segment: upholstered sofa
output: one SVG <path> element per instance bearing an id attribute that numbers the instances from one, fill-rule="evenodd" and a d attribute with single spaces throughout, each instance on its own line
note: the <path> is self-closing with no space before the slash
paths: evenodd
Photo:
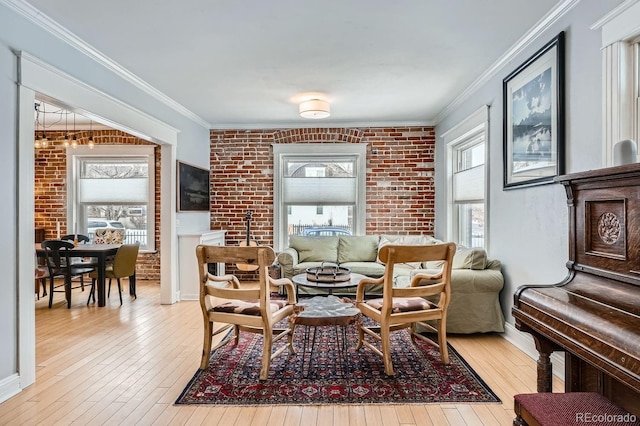
<path id="1" fill-rule="evenodd" d="M 447 319 L 447 330 L 451 333 L 504 332 L 504 319 L 499 300 L 499 294 L 504 284 L 500 261 L 487 258 L 486 250 L 458 247 L 453 263 L 451 291 L 451 298 Z M 281 268 L 284 277 L 291 278 L 295 275 L 305 273 L 307 268 L 333 263 L 350 268 L 351 272 L 373 277 L 383 276 L 385 266 L 377 260 L 378 249 L 386 244 L 435 244 L 441 241 L 428 236 L 368 235 L 366 236 L 342 236 L 320 237 L 291 236 L 288 248 L 279 253 L 277 260 Z M 429 262 L 425 264 L 400 265 L 396 267 L 395 285 L 399 287 L 408 286 L 412 276 L 420 270 L 437 270 L 439 265 Z M 323 290 L 313 288 L 299 287 L 300 294 L 310 293 L 317 294 Z M 345 293 L 354 293 L 355 288 L 345 289 Z M 367 294 L 375 294 L 376 289 L 371 289 Z"/>

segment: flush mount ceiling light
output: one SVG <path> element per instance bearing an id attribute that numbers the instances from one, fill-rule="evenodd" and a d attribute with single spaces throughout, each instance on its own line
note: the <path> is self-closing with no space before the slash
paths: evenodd
<path id="1" fill-rule="evenodd" d="M 330 106 L 328 102 L 323 100 L 317 99 L 313 99 L 299 103 L 299 112 L 300 116 L 304 118 L 315 119 L 320 119 L 325 118 L 330 116 Z"/>

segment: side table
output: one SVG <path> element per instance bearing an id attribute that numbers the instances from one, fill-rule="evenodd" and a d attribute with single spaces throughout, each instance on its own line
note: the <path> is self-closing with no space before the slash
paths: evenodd
<path id="1" fill-rule="evenodd" d="M 292 332 L 295 331 L 295 325 L 305 326 L 303 333 L 303 345 L 301 361 L 301 372 L 304 377 L 308 377 L 312 369 L 317 327 L 324 326 L 334 326 L 336 343 L 338 354 L 338 363 L 344 377 L 348 377 L 349 371 L 347 340 L 347 325 L 356 324 L 360 319 L 360 310 L 351 303 L 346 302 L 335 296 L 316 296 L 308 300 L 296 304 L 296 314 L 290 317 Z M 305 375 L 305 367 L 308 352 L 309 364 Z"/>

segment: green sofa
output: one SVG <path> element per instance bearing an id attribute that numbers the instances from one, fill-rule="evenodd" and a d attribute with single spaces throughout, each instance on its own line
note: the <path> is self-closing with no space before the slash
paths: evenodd
<path id="1" fill-rule="evenodd" d="M 499 300 L 499 294 L 503 287 L 504 281 L 499 260 L 488 259 L 485 250 L 458 247 L 453 263 L 451 287 L 451 298 L 447 319 L 447 331 L 452 333 L 504 332 L 504 319 Z M 357 273 L 372 277 L 381 277 L 384 272 L 384 265 L 377 260 L 378 249 L 386 244 L 434 244 L 442 242 L 430 236 L 414 235 L 368 235 L 366 236 L 343 236 L 321 237 L 291 236 L 288 248 L 279 253 L 277 260 L 281 267 L 283 276 L 289 278 L 305 272 L 307 268 L 331 263 L 350 268 L 351 272 Z M 438 270 L 438 265 L 428 261 L 427 264 L 396 265 L 394 286 L 407 287 L 412 276 L 422 270 Z M 317 294 L 323 290 L 300 287 L 299 294 Z M 354 294 L 355 288 L 345 289 L 345 294 Z"/>

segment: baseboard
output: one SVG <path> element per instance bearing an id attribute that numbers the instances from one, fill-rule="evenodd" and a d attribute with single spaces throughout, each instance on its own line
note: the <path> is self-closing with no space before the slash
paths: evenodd
<path id="1" fill-rule="evenodd" d="M 537 350 L 536 350 L 533 338 L 530 334 L 519 331 L 512 325 L 508 323 L 505 323 L 505 331 L 502 336 L 504 338 L 537 362 L 539 355 Z M 551 359 L 553 375 L 564 381 L 565 373 L 565 361 L 564 352 L 553 352 L 550 358 Z"/>
<path id="2" fill-rule="evenodd" d="M 199 293 L 196 294 L 182 293 L 181 292 L 179 301 L 191 301 L 195 300 L 198 301 L 200 297 Z"/>
<path id="3" fill-rule="evenodd" d="M 0 380 L 0 403 L 5 401 L 17 394 L 21 391 L 20 384 L 20 376 L 16 373 L 4 379 Z"/>

